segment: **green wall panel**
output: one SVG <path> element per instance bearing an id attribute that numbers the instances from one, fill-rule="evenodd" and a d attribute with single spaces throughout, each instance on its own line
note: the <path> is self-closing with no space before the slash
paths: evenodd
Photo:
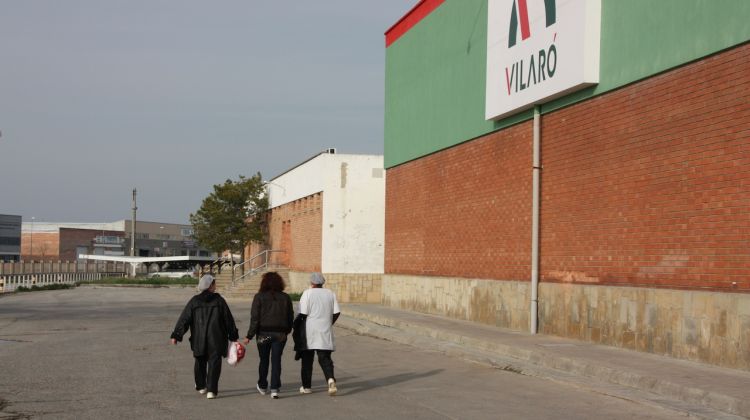
<path id="1" fill-rule="evenodd" d="M 448 0 L 386 50 L 385 125 L 385 167 L 391 167 L 418 158 L 530 118 L 533 112 L 529 110 L 496 122 L 484 121 L 487 6 L 487 0 Z M 600 78 L 599 85 L 569 95 L 543 105 L 542 112 L 548 112 L 611 90 L 741 43 L 750 40 L 750 0 L 602 0 Z"/>

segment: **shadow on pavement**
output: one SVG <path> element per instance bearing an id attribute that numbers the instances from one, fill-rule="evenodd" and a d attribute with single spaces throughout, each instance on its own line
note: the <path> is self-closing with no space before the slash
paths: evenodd
<path id="1" fill-rule="evenodd" d="M 339 377 L 337 381 L 339 385 L 339 390 L 336 396 L 347 396 L 377 388 L 386 387 L 400 383 L 432 376 L 441 373 L 445 369 L 435 369 L 430 371 L 421 373 L 410 372 L 393 375 L 381 378 L 377 378 L 353 382 L 349 382 L 350 377 Z M 247 388 L 220 390 L 220 398 L 230 398 L 253 394 L 259 394 L 254 387 Z M 305 396 L 296 392 L 286 390 L 281 393 L 283 398 Z M 325 393 L 326 389 L 323 387 L 319 390 L 315 388 L 315 392 Z"/>
<path id="2" fill-rule="evenodd" d="M 341 381 L 342 380 L 336 381 L 340 384 L 339 389 L 338 396 L 347 396 L 370 390 L 376 388 L 386 387 L 400 383 L 432 376 L 440 373 L 444 371 L 444 369 L 435 369 L 430 371 L 421 373 L 411 372 L 403 373 L 380 378 L 368 379 L 355 382 Z"/>

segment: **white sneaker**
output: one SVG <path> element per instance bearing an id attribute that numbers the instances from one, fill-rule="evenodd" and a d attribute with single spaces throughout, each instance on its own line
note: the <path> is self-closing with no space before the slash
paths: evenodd
<path id="1" fill-rule="evenodd" d="M 204 389 L 197 390 L 199 394 L 205 394 L 207 393 L 207 389 L 206 388 L 202 388 Z"/>
<path id="2" fill-rule="evenodd" d="M 272 390 L 271 393 L 271 398 L 273 399 L 277 399 L 279 398 L 279 394 L 278 391 L 274 390 Z"/>
<path id="3" fill-rule="evenodd" d="M 299 392 L 302 394 L 311 394 L 312 392 L 311 388 L 305 388 L 302 386 L 301 388 L 300 386 Z"/>
<path id="4" fill-rule="evenodd" d="M 267 391 L 266 389 L 262 389 L 258 384 L 256 384 L 256 388 L 261 395 L 266 395 Z"/>
<path id="5" fill-rule="evenodd" d="M 335 380 L 332 378 L 331 377 L 328 381 L 328 394 L 332 396 L 336 394 L 337 392 L 337 388 Z"/>
<path id="6" fill-rule="evenodd" d="M 207 399 L 215 399 L 217 395 L 212 392 L 207 392 Z"/>

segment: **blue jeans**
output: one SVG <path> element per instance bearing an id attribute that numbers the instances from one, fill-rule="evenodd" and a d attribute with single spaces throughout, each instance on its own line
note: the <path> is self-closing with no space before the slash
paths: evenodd
<path id="1" fill-rule="evenodd" d="M 271 367 L 271 384 L 270 389 L 276 391 L 280 390 L 281 384 L 281 358 L 286 342 L 286 334 L 282 333 L 259 333 L 257 339 L 257 346 L 260 360 L 258 370 L 259 374 L 259 378 L 257 383 L 261 389 L 268 389 L 268 383 L 267 378 L 269 366 L 269 360 Z"/>

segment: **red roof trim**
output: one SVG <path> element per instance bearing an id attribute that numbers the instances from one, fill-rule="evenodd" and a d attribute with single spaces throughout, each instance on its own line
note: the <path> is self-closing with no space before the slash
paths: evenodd
<path id="1" fill-rule="evenodd" d="M 420 0 L 412 9 L 390 28 L 385 33 L 386 43 L 386 47 L 388 47 L 399 38 L 407 32 L 429 14 L 444 2 L 446 0 Z"/>

